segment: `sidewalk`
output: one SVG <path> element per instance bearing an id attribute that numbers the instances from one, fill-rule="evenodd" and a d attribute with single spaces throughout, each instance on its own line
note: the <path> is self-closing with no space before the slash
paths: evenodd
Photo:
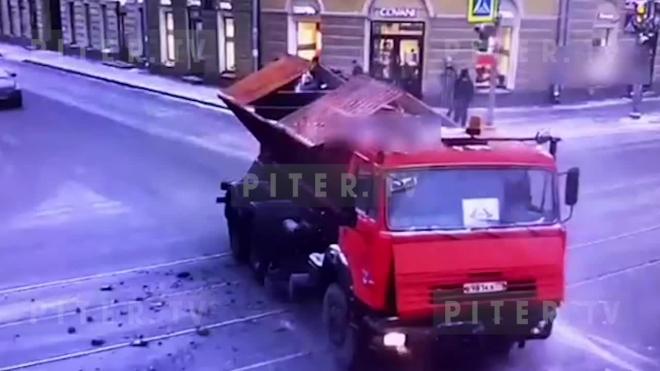
<path id="1" fill-rule="evenodd" d="M 65 56 L 57 52 L 38 50 L 28 50 L 19 46 L 0 43 L 0 57 L 10 60 L 23 62 L 52 68 L 125 86 L 148 91 L 172 97 L 196 102 L 202 104 L 222 108 L 227 108 L 217 96 L 217 87 L 195 85 L 167 77 L 152 74 L 145 70 L 136 68 L 128 69 L 122 69 L 105 65 L 100 62 L 69 56 Z"/>
<path id="2" fill-rule="evenodd" d="M 645 99 L 643 108 L 646 112 L 641 120 L 628 119 L 630 104 L 629 99 L 615 99 L 578 104 L 543 107 L 534 106 L 497 108 L 495 114 L 496 126 L 506 132 L 514 132 L 518 134 L 532 134 L 540 130 L 552 130 L 553 134 L 569 137 L 587 137 L 593 135 L 607 135 L 638 130 L 660 130 L 660 97 Z M 208 106 L 222 109 L 226 108 L 217 95 L 217 87 L 191 84 L 175 78 L 155 75 L 139 68 L 122 69 L 105 65 L 100 62 L 64 55 L 51 51 L 29 50 L 19 46 L 0 43 L 0 57 L 8 60 L 38 65 L 101 80 L 120 85 L 194 102 Z M 471 114 L 483 115 L 486 110 L 480 108 L 471 110 Z"/>

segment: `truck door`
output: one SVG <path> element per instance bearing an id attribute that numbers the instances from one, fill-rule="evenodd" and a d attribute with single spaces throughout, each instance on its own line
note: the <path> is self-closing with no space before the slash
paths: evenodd
<path id="1" fill-rule="evenodd" d="M 376 180 L 373 164 L 355 156 L 352 166 L 352 172 L 356 177 L 356 185 L 355 189 L 356 200 L 357 222 L 355 228 L 343 228 L 340 240 L 340 245 L 349 262 L 355 295 L 367 304 L 373 304 L 375 299 L 373 290 L 374 282 L 372 267 L 372 249 L 376 244 L 378 236 L 377 208 Z"/>

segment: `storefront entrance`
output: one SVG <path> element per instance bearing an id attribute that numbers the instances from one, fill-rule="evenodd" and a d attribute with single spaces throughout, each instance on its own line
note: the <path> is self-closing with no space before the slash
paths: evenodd
<path id="1" fill-rule="evenodd" d="M 417 97 L 421 97 L 422 83 L 424 26 L 424 22 L 381 22 L 373 21 L 372 26 L 370 68 L 370 73 L 373 77 L 399 86 Z"/>

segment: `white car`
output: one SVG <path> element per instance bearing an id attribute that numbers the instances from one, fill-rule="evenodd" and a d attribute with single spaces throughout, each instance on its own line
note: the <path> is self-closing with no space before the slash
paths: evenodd
<path id="1" fill-rule="evenodd" d="M 0 68 L 0 102 L 3 106 L 20 107 L 22 106 L 22 93 L 15 79 L 16 75 L 15 73 L 9 72 Z"/>

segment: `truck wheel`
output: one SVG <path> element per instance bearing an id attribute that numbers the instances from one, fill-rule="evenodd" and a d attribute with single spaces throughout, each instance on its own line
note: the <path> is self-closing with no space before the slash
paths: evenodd
<path id="1" fill-rule="evenodd" d="M 488 336 L 484 341 L 484 347 L 487 355 L 498 361 L 505 361 L 508 359 L 512 349 L 515 342 L 513 339 L 503 336 Z"/>
<path id="2" fill-rule="evenodd" d="M 264 285 L 268 266 L 268 263 L 260 256 L 258 246 L 251 245 L 249 251 L 249 261 L 250 267 L 253 273 L 254 278 L 259 285 Z M 250 240 L 254 242 L 254 238 Z"/>
<path id="3" fill-rule="evenodd" d="M 249 258 L 249 247 L 246 241 L 245 241 L 247 233 L 242 233 L 239 223 L 234 217 L 228 218 L 228 226 L 229 244 L 232 255 L 235 260 L 240 263 L 244 263 L 248 262 Z"/>
<path id="4" fill-rule="evenodd" d="M 337 284 L 333 283 L 327 289 L 323 301 L 323 323 L 327 334 L 329 345 L 338 367 L 342 370 L 351 370 L 359 368 L 358 361 L 361 356 L 361 342 L 359 338 L 359 331 L 351 324 L 351 314 L 348 299 L 344 291 Z"/>

